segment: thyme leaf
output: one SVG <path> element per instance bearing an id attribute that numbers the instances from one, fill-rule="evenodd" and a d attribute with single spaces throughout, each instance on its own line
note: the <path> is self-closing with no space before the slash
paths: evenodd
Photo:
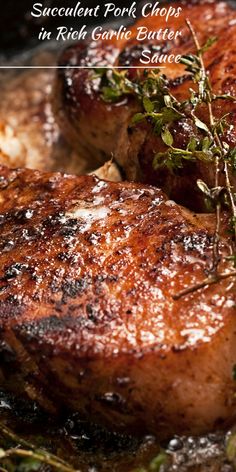
<path id="1" fill-rule="evenodd" d="M 167 470 L 167 468 L 170 463 L 170 456 L 163 450 L 161 450 L 159 454 L 153 459 L 147 467 L 141 467 L 137 468 L 131 472 L 158 472 L 161 470 Z"/>
<path id="2" fill-rule="evenodd" d="M 100 71 L 101 89 L 101 97 L 106 101 L 112 102 L 131 96 L 136 99 L 140 107 L 140 111 L 133 116 L 131 126 L 137 126 L 144 121 L 152 126 L 153 133 L 161 138 L 167 149 L 161 152 L 156 153 L 153 160 L 153 166 L 155 170 L 165 167 L 172 173 L 183 167 L 185 161 L 204 161 L 215 167 L 215 184 L 211 189 L 202 181 L 197 182 L 198 187 L 204 194 L 207 207 L 216 211 L 216 223 L 213 241 L 213 250 L 212 265 L 210 269 L 210 277 L 172 297 L 177 300 L 183 296 L 227 278 L 236 276 L 235 271 L 219 274 L 219 267 L 221 257 L 219 248 L 220 242 L 221 218 L 222 205 L 227 205 L 231 212 L 230 227 L 232 235 L 232 242 L 231 253 L 228 259 L 235 268 L 236 250 L 236 199 L 231 178 L 231 174 L 236 172 L 236 148 L 231 149 L 224 139 L 225 131 L 231 128 L 227 120 L 228 114 L 224 115 L 219 119 L 214 118 L 212 103 L 217 100 L 223 100 L 236 101 L 236 97 L 227 94 L 217 95 L 213 93 L 210 77 L 206 69 L 203 56 L 216 41 L 215 37 L 209 38 L 202 47 L 199 43 L 198 38 L 190 21 L 186 20 L 187 25 L 191 33 L 196 50 L 196 54 L 192 53 L 182 56 L 181 61 L 196 87 L 189 89 L 189 98 L 181 102 L 174 97 L 169 89 L 167 77 L 160 74 L 160 70 L 145 70 L 143 75 L 138 74 L 133 81 L 129 79 L 127 71 Z M 174 146 L 174 140 L 171 130 L 172 125 L 182 119 L 190 120 L 193 126 L 201 137 L 191 137 L 185 149 L 179 149 Z M 207 122 L 201 120 L 198 115 L 198 107 L 203 104 L 207 106 L 208 112 Z M 219 177 L 222 167 L 224 172 L 225 184 L 220 186 Z"/>
<path id="3" fill-rule="evenodd" d="M 230 180 L 230 175 L 229 162 L 233 159 L 235 155 L 226 143 L 221 138 L 228 125 L 225 114 L 218 122 L 213 116 L 212 102 L 215 97 L 213 94 L 210 79 L 206 71 L 203 57 L 204 53 L 211 45 L 213 41 L 208 41 L 207 45 L 201 48 L 196 34 L 189 20 L 187 20 L 187 25 L 192 35 L 197 52 L 197 56 L 191 56 L 191 60 L 185 60 L 186 67 L 192 76 L 193 81 L 198 84 L 198 97 L 194 93 L 195 103 L 205 102 L 208 107 L 210 127 L 201 121 L 192 113 L 195 124 L 207 133 L 207 140 L 203 142 L 204 147 L 211 151 L 215 161 L 215 188 L 209 189 L 203 181 L 198 182 L 198 186 L 207 197 L 215 204 L 216 210 L 216 226 L 213 244 L 213 261 L 211 271 L 211 275 L 201 283 L 192 286 L 173 296 L 176 301 L 184 296 L 225 279 L 236 276 L 236 272 L 232 271 L 228 273 L 219 274 L 218 269 L 221 258 L 219 251 L 221 216 L 221 209 L 222 205 L 221 196 L 227 194 L 232 214 L 232 222 L 234 237 L 232 244 L 233 251 L 235 251 L 236 233 L 236 207 L 235 196 L 233 193 L 233 187 Z M 219 186 L 220 163 L 224 163 L 225 187 Z"/>

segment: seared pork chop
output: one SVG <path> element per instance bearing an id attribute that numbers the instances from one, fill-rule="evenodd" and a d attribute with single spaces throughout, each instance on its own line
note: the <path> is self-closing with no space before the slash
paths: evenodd
<path id="1" fill-rule="evenodd" d="M 25 392 L 51 412 L 57 412 L 64 408 L 79 411 L 82 417 L 87 417 L 117 430 L 156 433 L 163 437 L 176 433 L 200 433 L 233 421 L 236 412 L 233 368 L 236 362 L 236 309 L 235 278 L 229 278 L 176 300 L 173 296 L 185 288 L 204 280 L 212 264 L 212 245 L 215 223 L 214 215 L 199 217 L 167 199 L 163 192 L 153 187 L 132 183 L 109 183 L 92 176 L 74 176 L 0 167 L 0 317 L 1 339 L 1 385 L 17 394 Z M 228 232 L 222 230 L 220 249 L 222 258 L 218 271 L 230 271 L 229 262 L 223 257 L 229 254 Z"/>
<path id="2" fill-rule="evenodd" d="M 5 72 L 0 74 L 0 164 L 12 167 L 24 167 L 41 170 L 57 170 L 75 173 L 81 173 L 86 171 L 86 165 L 78 154 L 65 140 L 61 134 L 53 114 L 51 102 L 51 92 L 54 80 L 54 71 L 50 70 L 39 69 L 37 70 L 29 70 L 22 72 Z M 55 54 L 36 51 L 33 56 L 33 65 L 50 65 L 55 63 Z M 18 58 L 19 62 L 23 58 Z"/>
<path id="3" fill-rule="evenodd" d="M 39 170 L 56 171 L 61 171 L 78 174 L 86 173 L 92 170 L 90 165 L 79 155 L 78 150 L 72 148 L 62 136 L 53 114 L 51 100 L 51 92 L 54 81 L 54 71 L 40 69 L 16 74 L 3 72 L 0 76 L 0 164 L 12 167 L 25 167 Z M 115 164 L 110 161 L 96 170 L 95 174 L 101 178 L 113 181 L 122 180 L 119 170 Z M 43 53 L 34 53 L 34 64 L 55 64 L 55 55 Z"/>
<path id="4" fill-rule="evenodd" d="M 138 66 L 142 49 L 155 49 L 158 45 L 159 51 L 182 55 L 196 52 L 193 40 L 185 22 L 186 18 L 190 18 L 202 46 L 209 37 L 217 36 L 218 40 L 205 55 L 205 62 L 211 77 L 214 93 L 219 94 L 230 94 L 236 96 L 236 12 L 227 2 L 206 0 L 174 3 L 173 7 L 177 8 L 181 6 L 183 10 L 179 18 L 171 19 L 167 25 L 164 17 L 152 17 L 142 18 L 133 27 L 133 39 L 127 41 L 113 41 L 93 42 L 89 44 L 76 44 L 63 52 L 60 59 L 60 65 L 71 66 L 65 70 L 58 70 L 57 83 L 54 94 L 56 115 L 62 131 L 67 138 L 92 165 L 96 166 L 95 161 L 103 162 L 113 154 L 116 161 L 122 168 L 127 179 L 140 181 L 156 185 L 161 188 L 172 198 L 192 208 L 202 210 L 202 196 L 196 185 L 197 178 L 201 178 L 212 188 L 215 184 L 213 167 L 202 163 L 186 163 L 183 169 L 177 170 L 174 174 L 167 169 L 154 171 L 152 167 L 153 158 L 157 152 L 165 150 L 165 146 L 160 137 L 154 135 L 151 125 L 142 123 L 135 127 L 130 127 L 132 118 L 136 112 L 140 111 L 140 104 L 132 97 L 122 97 L 117 104 L 106 104 L 100 95 L 98 81 L 94 81 L 94 73 L 89 70 L 73 69 L 73 65 L 101 67 L 105 65 L 118 66 Z M 182 64 L 167 64 L 164 72 L 167 77 L 171 93 L 181 101 L 189 97 L 189 88 L 193 86 L 191 79 Z M 151 31 L 170 26 L 183 33 L 175 41 L 150 41 L 146 43 L 138 43 L 135 38 L 135 31 L 138 26 L 145 26 Z M 236 144 L 236 103 L 224 100 L 217 100 L 213 106 L 215 118 L 220 118 L 229 113 L 227 119 L 230 126 L 226 133 L 225 139 L 233 148 Z M 192 136 L 199 136 L 199 131 L 189 119 L 181 119 L 173 124 L 171 131 L 174 137 L 174 146 L 185 149 Z M 203 121 L 208 122 L 208 110 L 204 105 L 198 108 L 198 115 Z M 129 72 L 129 78 L 135 78 L 138 71 L 134 69 Z"/>

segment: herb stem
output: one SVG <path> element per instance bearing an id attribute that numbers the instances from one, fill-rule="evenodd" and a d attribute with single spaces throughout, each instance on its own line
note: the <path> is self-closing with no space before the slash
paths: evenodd
<path id="1" fill-rule="evenodd" d="M 79 472 L 77 469 L 77 471 L 69 466 L 70 465 L 67 466 L 59 462 L 54 459 L 48 454 L 46 452 L 42 454 L 43 453 L 35 452 L 30 450 L 26 450 L 14 448 L 5 451 L 5 453 L 4 457 L 18 456 L 19 457 L 26 458 L 30 458 L 36 460 L 52 467 L 58 471 L 61 472 Z"/>
<path id="2" fill-rule="evenodd" d="M 8 428 L 7 426 L 0 422 L 0 435 L 4 436 L 5 438 L 10 440 L 24 447 L 30 448 L 31 449 L 35 449 L 35 446 L 29 442 L 21 438 Z"/>
<path id="3" fill-rule="evenodd" d="M 215 127 L 215 121 L 212 106 L 212 97 L 210 92 L 211 88 L 208 78 L 203 58 L 202 50 L 197 36 L 191 23 L 189 19 L 187 19 L 186 22 L 194 41 L 197 50 L 197 54 L 201 65 L 201 78 L 199 82 L 199 92 L 202 96 L 204 93 L 204 85 L 207 81 L 209 90 L 207 90 L 207 104 L 209 113 L 209 117 L 210 127 L 212 131 Z M 220 261 L 221 260 L 219 247 L 220 239 L 221 213 L 221 203 L 218 199 L 216 206 L 216 222 L 213 245 L 213 262 L 211 271 L 216 274 L 217 274 Z M 215 165 L 215 188 L 219 188 L 220 161 L 220 158 L 217 154 Z M 215 138 L 220 149 L 223 157 L 224 151 L 221 141 L 216 130 L 215 130 L 213 135 L 211 130 L 211 138 Z"/>
<path id="4" fill-rule="evenodd" d="M 230 181 L 228 164 L 226 160 L 225 161 L 224 169 L 226 180 L 226 186 L 228 194 L 230 201 L 232 212 L 233 219 L 234 237 L 235 238 L 234 245 L 235 247 L 236 241 L 236 205 L 234 195 L 232 191 L 232 186 Z"/>
<path id="5" fill-rule="evenodd" d="M 236 267 L 236 202 L 231 177 L 231 170 L 236 169 L 236 148 L 231 149 L 228 143 L 224 141 L 225 129 L 230 125 L 225 118 L 231 113 L 227 113 L 219 119 L 214 115 L 214 101 L 220 99 L 236 101 L 236 97 L 227 94 L 216 95 L 213 91 L 209 73 L 205 64 L 204 57 L 205 52 L 213 45 L 217 38 L 209 38 L 202 47 L 197 35 L 189 19 L 187 19 L 186 24 L 189 30 L 196 48 L 196 53 L 182 56 L 180 63 L 185 64 L 185 70 L 190 73 L 191 78 L 196 87 L 189 89 L 190 94 L 189 99 L 180 101 L 171 93 L 168 79 L 163 75 L 159 75 L 160 70 L 145 73 L 137 80 L 132 81 L 127 77 L 126 72 L 100 75 L 102 87 L 102 99 L 111 103 L 116 102 L 126 95 L 133 95 L 142 107 L 142 111 L 140 111 L 133 116 L 131 124 L 136 126 L 145 119 L 147 124 L 152 126 L 154 134 L 161 138 L 167 149 L 159 152 L 154 156 L 153 163 L 154 170 L 165 168 L 171 173 L 183 167 L 185 161 L 199 161 L 213 163 L 214 182 L 209 189 L 208 183 L 198 179 L 197 185 L 206 197 L 215 210 L 215 227 L 212 236 L 212 256 L 208 272 L 209 276 L 202 284 L 197 284 L 196 288 L 190 287 L 190 292 L 194 291 L 221 279 L 220 266 L 223 256 L 220 243 L 221 238 L 222 209 L 225 202 L 230 208 L 234 235 L 230 247 L 230 257 L 224 259 L 234 262 L 231 266 Z M 175 148 L 175 141 L 172 131 L 172 124 L 182 119 L 191 120 L 196 130 L 200 131 L 201 135 L 192 136 L 185 149 Z M 207 107 L 207 119 L 202 121 L 198 111 L 202 105 Z M 228 197 L 226 202 L 221 198 L 226 196 Z M 221 180 L 221 171 L 225 172 Z"/>
<path id="6" fill-rule="evenodd" d="M 176 301 L 187 295 L 191 294 L 195 292 L 208 286 L 214 285 L 218 283 L 223 280 L 236 276 L 236 271 L 231 271 L 233 272 L 228 272 L 212 276 L 205 279 L 200 283 L 186 288 L 178 293 L 173 295 L 172 298 Z"/>
<path id="7" fill-rule="evenodd" d="M 29 449 L 31 451 L 26 451 L 24 452 L 30 452 L 30 457 L 34 458 L 49 465 L 55 464 L 53 466 L 58 470 L 62 472 L 74 472 L 74 470 L 62 459 L 49 452 L 42 449 L 38 448 L 33 444 L 21 438 L 12 431 L 5 425 L 0 421 L 0 434 L 7 439 L 12 441 L 19 446 Z M 9 450 L 11 451 L 15 450 L 20 451 L 24 451 L 23 449 L 19 449 L 13 448 Z M 48 462 L 44 462 L 46 457 L 46 460 L 51 462 L 51 464 Z M 36 455 L 41 457 L 41 459 L 35 457 Z M 64 468 L 59 468 L 59 466 L 62 467 Z"/>

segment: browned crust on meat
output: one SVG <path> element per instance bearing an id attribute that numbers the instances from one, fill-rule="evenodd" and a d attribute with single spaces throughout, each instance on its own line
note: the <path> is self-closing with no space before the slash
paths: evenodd
<path id="1" fill-rule="evenodd" d="M 235 413 L 234 385 L 232 371 L 236 356 L 235 281 L 230 279 L 197 292 L 175 302 L 171 296 L 188 285 L 203 280 L 212 263 L 212 243 L 215 221 L 214 216 L 202 217 L 192 214 L 168 200 L 160 190 L 140 184 L 110 183 L 91 177 L 41 173 L 28 170 L 12 170 L 2 167 L 0 171 L 0 313 L 2 376 L 8 389 L 26 392 L 52 412 L 66 406 L 116 429 L 136 431 L 159 431 L 162 436 L 177 432 L 200 432 L 231 421 Z M 222 234 L 221 256 L 228 254 L 228 236 Z M 227 270 L 228 262 L 222 260 L 219 270 Z"/>

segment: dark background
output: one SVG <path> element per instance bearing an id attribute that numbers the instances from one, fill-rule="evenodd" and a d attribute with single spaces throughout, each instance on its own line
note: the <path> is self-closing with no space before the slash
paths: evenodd
<path id="1" fill-rule="evenodd" d="M 33 18 L 30 14 L 32 7 L 35 2 L 43 3 L 44 6 L 71 7 L 76 6 L 77 0 L 0 0 L 1 9 L 0 14 L 0 58 L 6 58 L 38 45 L 37 36 L 43 25 L 46 29 L 52 30 L 58 26 L 62 25 L 62 18 L 43 18 L 39 19 Z M 63 25 L 66 25 L 66 21 L 71 26 L 78 27 L 84 24 L 84 18 L 77 18 L 74 20 L 71 18 L 63 18 Z M 81 0 L 81 6 L 86 7 L 91 7 L 105 2 L 105 0 Z M 122 6 L 129 7 L 133 2 L 133 0 L 110 0 L 118 6 Z M 190 2 L 205 1 L 203 0 L 180 0 L 181 3 Z M 236 0 L 226 0 L 231 4 L 236 7 Z M 159 0 L 161 3 L 172 2 L 175 0 Z M 140 5 L 147 0 L 136 0 Z M 86 17 L 86 24 L 93 20 Z M 150 0 L 151 3 L 155 3 L 155 0 Z M 215 0 L 216 2 L 221 0 Z"/>
<path id="2" fill-rule="evenodd" d="M 56 7 L 76 6 L 77 0 L 1 0 L 0 29 L 0 55 L 9 56 L 23 50 L 33 46 L 37 44 L 37 33 L 40 31 L 42 26 L 51 30 L 62 24 L 62 18 L 43 18 L 37 19 L 32 17 L 30 13 L 33 4 L 37 2 L 41 3 L 45 6 Z M 86 7 L 95 6 L 105 0 L 81 0 L 81 6 Z M 128 6 L 132 4 L 132 0 L 110 0 L 118 6 Z M 84 23 L 84 18 L 76 18 L 76 26 L 83 25 Z M 63 17 L 63 25 L 66 25 L 66 20 L 70 22 L 70 26 L 74 24 L 72 18 L 67 19 Z M 93 19 L 86 18 L 86 25 Z"/>

